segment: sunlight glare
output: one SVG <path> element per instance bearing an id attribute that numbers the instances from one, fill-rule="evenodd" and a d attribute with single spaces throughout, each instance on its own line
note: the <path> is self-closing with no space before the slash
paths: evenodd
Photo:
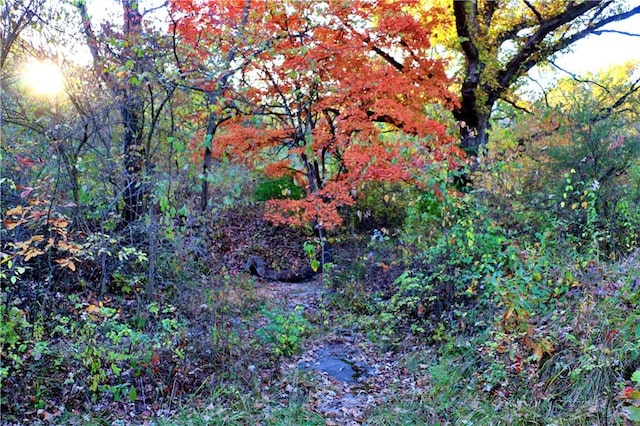
<path id="1" fill-rule="evenodd" d="M 57 65 L 50 61 L 44 61 L 32 60 L 25 65 L 22 76 L 23 82 L 29 89 L 32 92 L 37 95 L 50 96 L 55 96 L 63 91 L 64 87 L 64 80 L 61 72 Z"/>

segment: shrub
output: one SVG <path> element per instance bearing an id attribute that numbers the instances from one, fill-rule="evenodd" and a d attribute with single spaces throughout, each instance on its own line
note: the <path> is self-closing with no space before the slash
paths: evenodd
<path id="1" fill-rule="evenodd" d="M 278 309 L 271 310 L 265 309 L 262 311 L 268 321 L 267 325 L 257 330 L 256 334 L 260 341 L 271 346 L 276 356 L 290 356 L 298 352 L 300 348 L 301 339 L 311 330 L 311 324 L 302 315 L 302 306 L 297 306 L 293 311 L 287 314 Z"/>
<path id="2" fill-rule="evenodd" d="M 274 199 L 290 199 L 299 200 L 303 198 L 304 192 L 302 188 L 295 184 L 291 175 L 286 175 L 275 179 L 269 179 L 259 183 L 255 190 L 254 196 L 257 201 L 266 201 Z"/>

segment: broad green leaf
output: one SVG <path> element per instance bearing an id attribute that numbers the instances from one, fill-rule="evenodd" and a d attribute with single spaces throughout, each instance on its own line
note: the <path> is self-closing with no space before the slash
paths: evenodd
<path id="1" fill-rule="evenodd" d="M 640 407 L 633 406 L 629 406 L 625 408 L 629 414 L 628 413 L 628 418 L 633 421 L 636 422 L 640 421 Z"/>

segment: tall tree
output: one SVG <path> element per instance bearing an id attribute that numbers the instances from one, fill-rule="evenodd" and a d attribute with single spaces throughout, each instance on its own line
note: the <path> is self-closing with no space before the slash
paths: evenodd
<path id="1" fill-rule="evenodd" d="M 79 0 L 76 5 L 82 19 L 84 34 L 93 59 L 93 69 L 113 98 L 121 119 L 123 167 L 124 183 L 121 191 L 123 203 L 121 215 L 124 224 L 131 224 L 146 211 L 146 204 L 149 191 L 145 181 L 145 175 L 150 165 L 150 143 L 163 109 L 173 92 L 171 88 L 154 89 L 151 81 L 154 74 L 153 61 L 162 56 L 164 47 L 152 29 L 145 28 L 143 24 L 143 15 L 136 0 L 121 0 L 122 12 L 122 22 L 118 25 L 111 24 L 103 26 L 101 33 L 96 33 L 84 0 Z M 160 99 L 156 103 L 158 96 L 156 91 L 160 92 Z"/>
<path id="2" fill-rule="evenodd" d="M 201 211 L 207 210 L 209 203 L 208 175 L 212 166 L 214 137 L 222 124 L 233 117 L 238 107 L 238 95 L 234 93 L 237 88 L 232 85 L 234 76 L 248 65 L 254 53 L 264 47 L 259 38 L 260 31 L 246 27 L 256 24 L 264 4 L 262 0 L 224 1 L 215 0 L 204 2 L 189 0 L 171 0 L 170 5 L 172 23 L 170 29 L 174 38 L 173 54 L 179 73 L 174 82 L 178 87 L 200 94 L 203 101 L 204 118 L 203 122 L 204 134 L 200 143 L 203 147 L 201 201 Z"/>
<path id="3" fill-rule="evenodd" d="M 631 7 L 623 0 L 578 1 L 572 0 L 508 0 L 504 1 L 482 0 L 454 0 L 453 7 L 458 49 L 462 53 L 465 65 L 461 88 L 461 105 L 453 111 L 460 124 L 462 146 L 467 153 L 475 156 L 488 141 L 489 120 L 494 106 L 499 99 L 515 104 L 517 100 L 513 92 L 514 86 L 519 79 L 527 74 L 532 67 L 550 60 L 554 55 L 587 36 L 601 34 L 607 31 L 607 25 L 623 20 L 640 13 L 640 6 Z"/>
<path id="4" fill-rule="evenodd" d="M 430 33 L 414 18 L 402 13 L 403 7 L 412 2 L 381 2 L 377 5 L 355 0 L 346 2 L 311 3 L 289 2 L 271 3 L 265 13 L 261 31 L 271 34 L 271 48 L 259 54 L 245 74 L 245 84 L 251 87 L 247 95 L 255 106 L 253 119 L 239 117 L 225 132 L 219 143 L 220 149 L 229 149 L 241 155 L 265 159 L 272 156 L 265 172 L 275 176 L 291 173 L 307 193 L 302 200 L 272 200 L 267 204 L 268 218 L 277 223 L 312 224 L 319 233 L 340 223 L 338 208 L 353 201 L 365 182 L 378 181 L 408 180 L 420 161 L 430 161 L 424 156 L 408 154 L 416 137 L 434 161 L 456 153 L 451 140 L 438 116 L 426 114 L 426 105 L 436 104 L 444 111 L 455 106 L 455 96 L 447 89 L 450 84 L 442 61 L 427 59 Z M 399 38 L 404 42 L 399 48 L 392 43 Z M 370 55 L 373 48 L 379 55 Z"/>

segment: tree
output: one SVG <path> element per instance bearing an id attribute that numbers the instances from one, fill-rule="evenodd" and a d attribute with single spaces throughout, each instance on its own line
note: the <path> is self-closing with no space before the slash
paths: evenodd
<path id="1" fill-rule="evenodd" d="M 261 0 L 195 2 L 191 0 L 172 0 L 170 4 L 172 23 L 170 29 L 174 37 L 174 45 L 173 54 L 180 74 L 174 81 L 178 86 L 193 92 L 200 93 L 204 102 L 202 108 L 205 112 L 203 121 L 204 133 L 201 143 L 203 147 L 201 203 L 201 211 L 206 211 L 209 203 L 208 174 L 212 166 L 212 148 L 217 131 L 223 123 L 232 118 L 238 107 L 237 99 L 238 95 L 234 95 L 233 77 L 247 66 L 255 50 L 261 48 L 259 41 L 259 30 L 247 36 L 248 31 L 247 26 L 254 23 L 261 10 L 262 4 Z"/>
<path id="2" fill-rule="evenodd" d="M 616 0 L 582 1 L 565 0 L 547 1 L 517 0 L 501 1 L 479 0 L 455 0 L 452 6 L 459 49 L 464 59 L 464 69 L 461 88 L 461 105 L 453 111 L 459 121 L 462 146 L 469 155 L 477 155 L 488 139 L 489 121 L 494 106 L 499 99 L 518 105 L 513 91 L 514 86 L 532 67 L 550 60 L 554 54 L 564 50 L 577 41 L 591 35 L 598 35 L 608 31 L 606 25 L 623 20 L 640 13 L 640 6 L 629 8 L 625 1 Z"/>
<path id="3" fill-rule="evenodd" d="M 244 75 L 244 82 L 249 88 L 247 95 L 254 105 L 253 117 L 241 116 L 229 123 L 219 141 L 218 148 L 268 162 L 264 172 L 272 176 L 291 174 L 306 191 L 306 197 L 299 200 L 272 200 L 267 203 L 267 217 L 275 223 L 312 224 L 318 233 L 340 224 L 339 207 L 351 204 L 365 182 L 410 180 L 413 172 L 426 162 L 451 158 L 458 153 L 436 111 L 445 111 L 455 105 L 455 97 L 448 89 L 449 83 L 442 60 L 427 59 L 431 26 L 423 26 L 416 18 L 402 11 L 416 2 L 380 2 L 376 4 L 356 0 L 348 2 L 308 3 L 303 9 L 298 2 L 271 4 L 265 13 L 261 31 L 269 34 L 271 48 L 259 53 Z M 424 151 L 424 157 L 414 150 L 416 137 Z M 427 114 L 427 105 L 438 105 L 432 108 L 432 117 Z M 437 16 L 431 16 L 431 22 L 437 22 Z"/>
<path id="4" fill-rule="evenodd" d="M 139 10 L 137 1 L 121 0 L 122 10 L 122 24 L 114 29 L 108 25 L 104 27 L 102 35 L 96 33 L 84 1 L 77 1 L 76 6 L 82 19 L 83 31 L 93 59 L 93 69 L 112 96 L 121 118 L 124 186 L 122 190 L 123 205 L 121 215 L 124 225 L 131 224 L 145 212 L 149 190 L 145 180 L 145 175 L 151 166 L 149 149 L 153 135 L 163 110 L 173 93 L 173 87 L 154 88 L 151 81 L 156 74 L 153 66 L 154 60 L 162 57 L 164 47 L 160 39 L 149 29 L 145 29 L 143 23 L 143 13 Z"/>

